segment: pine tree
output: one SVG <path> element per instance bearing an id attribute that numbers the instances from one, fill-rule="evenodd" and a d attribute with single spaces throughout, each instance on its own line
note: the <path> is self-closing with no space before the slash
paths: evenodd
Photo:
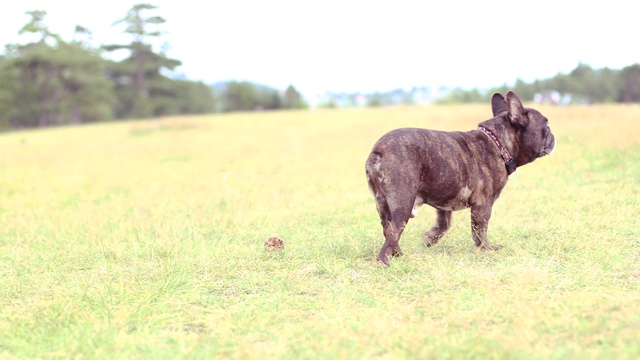
<path id="1" fill-rule="evenodd" d="M 158 114 L 154 109 L 154 105 L 151 98 L 153 81 L 162 83 L 161 69 L 173 69 L 182 63 L 179 61 L 168 57 L 163 53 L 156 53 L 147 41 L 148 37 L 159 37 L 163 32 L 149 30 L 149 26 L 160 25 L 166 22 L 164 18 L 157 16 L 144 17 L 142 12 L 157 9 L 157 6 L 146 4 L 136 4 L 130 9 L 125 17 L 115 22 L 113 25 L 126 24 L 125 33 L 131 34 L 133 40 L 130 44 L 120 45 L 107 45 L 102 48 L 108 51 L 128 50 L 131 55 L 120 63 L 111 63 L 112 75 L 117 84 L 120 104 L 117 114 L 121 117 L 130 117 L 143 118 Z"/>

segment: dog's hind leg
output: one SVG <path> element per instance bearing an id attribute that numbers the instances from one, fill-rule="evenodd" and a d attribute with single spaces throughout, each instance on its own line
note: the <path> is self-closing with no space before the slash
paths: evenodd
<path id="1" fill-rule="evenodd" d="M 378 255 L 378 261 L 388 266 L 390 258 L 394 256 L 401 256 L 403 253 L 399 246 L 399 240 L 401 235 L 407 224 L 409 218 L 410 210 L 409 212 L 395 215 L 385 228 L 385 241 Z"/>
<path id="2" fill-rule="evenodd" d="M 382 183 L 383 183 L 382 178 L 378 181 L 374 179 L 368 171 L 369 186 L 374 196 L 377 210 L 380 218 L 383 231 L 383 235 L 385 239 L 385 243 L 382 248 L 386 250 L 387 244 L 387 239 L 393 238 L 397 232 L 397 227 L 392 225 L 392 215 Z M 383 258 L 379 255 L 378 260 L 387 266 L 389 263 L 388 256 L 398 257 L 403 255 L 403 253 L 396 241 L 396 245 L 391 247 L 390 254 L 384 256 Z"/>
<path id="3" fill-rule="evenodd" d="M 385 240 L 377 260 L 385 265 L 389 265 L 389 257 L 398 257 L 404 255 L 399 245 L 399 238 L 408 220 L 408 216 L 404 215 L 397 215 L 397 211 L 396 214 L 395 221 L 386 199 L 382 194 L 376 194 L 376 203 L 378 212 L 381 220 L 381 224 L 383 228 L 383 233 Z M 405 216 L 406 216 L 406 219 L 402 220 Z"/>
<path id="4" fill-rule="evenodd" d="M 388 266 L 391 257 L 403 256 L 403 253 L 399 245 L 399 240 L 409 218 L 411 217 L 416 198 L 415 187 L 411 182 L 412 177 L 405 174 L 399 174 L 394 171 L 389 161 L 385 162 L 381 155 L 372 152 L 367 160 L 366 171 L 369 187 L 375 198 L 377 209 L 380 216 L 385 241 L 378 256 L 378 261 L 383 264 Z M 398 189 L 406 189 L 409 191 L 398 191 Z"/>
<path id="5" fill-rule="evenodd" d="M 437 214 L 436 225 L 428 231 L 423 235 L 423 243 L 428 247 L 437 243 L 441 239 L 444 234 L 449 228 L 451 223 L 451 219 L 452 211 L 443 210 L 437 209 Z"/>
<path id="6" fill-rule="evenodd" d="M 382 194 L 376 194 L 375 198 L 376 202 L 377 209 L 381 220 L 381 224 L 383 229 L 383 235 L 386 239 L 391 235 L 390 228 L 392 219 L 391 214 L 388 203 L 385 198 Z M 397 252 L 394 248 L 393 256 L 402 256 L 402 251 L 397 246 Z"/>
<path id="7" fill-rule="evenodd" d="M 399 245 L 399 241 L 402 233 L 404 230 L 411 215 L 414 199 L 403 199 L 407 201 L 387 201 L 390 205 L 389 209 L 390 221 L 384 222 L 383 225 L 385 241 L 378 255 L 378 261 L 385 265 L 389 266 L 389 258 L 394 257 L 402 256 L 403 253 Z"/>

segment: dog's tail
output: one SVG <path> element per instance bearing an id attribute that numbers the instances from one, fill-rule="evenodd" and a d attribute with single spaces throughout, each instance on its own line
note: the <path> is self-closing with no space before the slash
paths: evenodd
<path id="1" fill-rule="evenodd" d="M 366 167 L 365 165 L 367 179 L 370 190 L 374 196 L 379 193 L 379 185 L 383 180 L 383 175 L 381 171 L 382 156 L 376 152 L 372 152 L 369 156 L 366 162 Z"/>

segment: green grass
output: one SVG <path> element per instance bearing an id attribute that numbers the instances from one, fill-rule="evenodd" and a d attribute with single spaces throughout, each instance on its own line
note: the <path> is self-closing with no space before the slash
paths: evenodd
<path id="1" fill-rule="evenodd" d="M 405 254 L 386 269 L 376 265 L 375 258 L 383 240 L 375 205 L 364 176 L 364 161 L 377 137 L 395 127 L 414 126 L 451 130 L 472 129 L 491 114 L 488 106 L 437 107 L 433 106 L 298 112 L 259 113 L 179 118 L 0 134 L 0 358 L 391 358 L 465 358 L 566 359 L 637 358 L 640 354 L 640 127 L 640 107 L 620 106 L 542 108 L 560 142 L 555 154 L 521 168 L 519 181 L 509 183 L 494 208 L 489 237 L 504 249 L 493 253 L 477 252 L 470 237 L 469 211 L 455 212 L 452 229 L 436 247 L 424 248 L 420 235 L 434 222 L 435 212 L 426 206 L 411 220 L 401 240 Z M 276 234 L 285 241 L 284 251 L 266 252 L 263 241 Z"/>

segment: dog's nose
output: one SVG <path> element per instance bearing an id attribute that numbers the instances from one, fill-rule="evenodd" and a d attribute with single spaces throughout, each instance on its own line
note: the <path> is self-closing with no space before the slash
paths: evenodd
<path id="1" fill-rule="evenodd" d="M 552 138 L 553 146 L 550 152 L 549 151 L 549 155 L 552 155 L 555 150 L 557 146 L 557 139 L 552 134 Z"/>

